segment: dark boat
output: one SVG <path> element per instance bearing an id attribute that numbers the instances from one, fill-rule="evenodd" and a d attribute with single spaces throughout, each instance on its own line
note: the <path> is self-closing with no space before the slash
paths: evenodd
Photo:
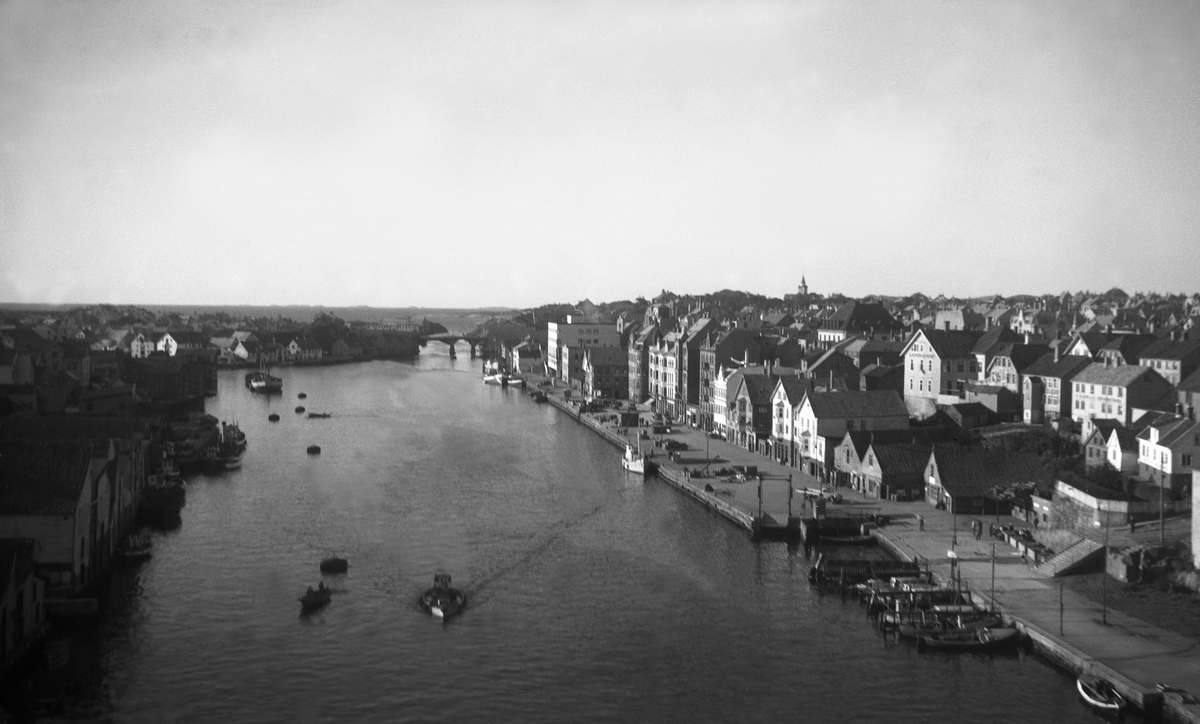
<path id="1" fill-rule="evenodd" d="M 272 413 L 268 416 L 268 420 L 271 422 L 275 422 L 279 421 L 280 417 L 277 413 Z"/>
<path id="2" fill-rule="evenodd" d="M 332 417 L 331 413 L 317 413 L 311 412 L 306 416 L 309 418 L 328 418 Z"/>
<path id="3" fill-rule="evenodd" d="M 899 635 L 903 637 L 918 639 L 924 635 L 962 632 L 985 628 L 991 628 L 1001 626 L 1003 622 L 1001 617 L 997 615 L 990 615 L 964 621 L 962 617 L 946 620 L 937 619 L 900 623 L 897 628 Z"/>
<path id="4" fill-rule="evenodd" d="M 1126 706 L 1126 700 L 1118 693 L 1110 682 L 1097 676 L 1085 674 L 1078 677 L 1077 682 L 1077 690 L 1088 705 L 1100 710 L 1110 712 L 1118 712 Z"/>
<path id="5" fill-rule="evenodd" d="M 302 392 L 298 394 L 298 399 L 306 399 L 307 395 L 307 394 Z"/>
<path id="6" fill-rule="evenodd" d="M 419 599 L 419 605 L 437 619 L 446 620 L 461 612 L 466 602 L 466 597 L 463 592 L 451 587 L 451 576 L 447 574 L 434 574 L 434 586 L 423 593 Z"/>
<path id="7" fill-rule="evenodd" d="M 320 446 L 314 444 L 307 447 L 307 453 L 311 455 L 316 455 L 321 453 L 321 449 Z"/>
<path id="8" fill-rule="evenodd" d="M 869 535 L 849 536 L 838 536 L 822 535 L 820 539 L 820 543 L 834 545 L 872 545 L 876 542 L 874 535 Z"/>
<path id="9" fill-rule="evenodd" d="M 149 560 L 152 556 L 150 537 L 144 534 L 136 534 L 128 537 L 125 542 L 114 551 L 114 559 L 127 564 L 136 564 Z"/>
<path id="10" fill-rule="evenodd" d="M 248 373 L 245 378 L 246 385 L 251 391 L 266 394 L 274 394 L 281 393 L 282 389 L 282 379 L 268 373 L 264 365 L 259 371 Z"/>
<path id="11" fill-rule="evenodd" d="M 346 558 L 331 557 L 322 560 L 319 565 L 321 573 L 339 574 L 343 574 L 347 572 L 348 568 L 348 562 Z"/>
<path id="12" fill-rule="evenodd" d="M 309 613 L 323 607 L 329 603 L 332 597 L 332 591 L 321 583 L 315 590 L 311 586 L 303 597 L 302 596 L 298 599 L 301 605 L 301 610 L 302 614 Z"/>
<path id="13" fill-rule="evenodd" d="M 922 647 L 944 650 L 961 651 L 974 651 L 995 650 L 1014 644 L 1018 641 L 1019 631 L 1014 628 L 984 628 L 970 631 L 956 631 L 941 633 L 921 635 L 919 642 Z"/>
<path id="14" fill-rule="evenodd" d="M 298 406 L 294 409 L 296 413 L 304 413 L 305 411 L 305 407 L 303 406 Z"/>

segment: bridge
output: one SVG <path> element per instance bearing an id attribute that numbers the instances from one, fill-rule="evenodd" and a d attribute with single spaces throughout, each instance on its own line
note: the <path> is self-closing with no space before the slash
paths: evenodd
<path id="1" fill-rule="evenodd" d="M 456 358 L 455 345 L 460 341 L 466 341 L 470 346 L 470 356 L 473 360 L 477 355 L 477 349 L 491 340 L 487 337 L 449 332 L 420 335 L 419 343 L 423 348 L 428 342 L 433 341 L 441 342 L 447 345 L 450 358 Z"/>

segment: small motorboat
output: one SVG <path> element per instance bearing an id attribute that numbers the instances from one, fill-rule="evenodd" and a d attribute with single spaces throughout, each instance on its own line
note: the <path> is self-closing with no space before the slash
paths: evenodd
<path id="1" fill-rule="evenodd" d="M 328 418 L 332 417 L 331 413 L 319 413 L 311 412 L 306 416 L 311 419 L 314 418 Z"/>
<path id="2" fill-rule="evenodd" d="M 298 399 L 305 399 L 307 398 L 307 394 L 303 392 L 302 392 L 298 394 Z"/>
<path id="3" fill-rule="evenodd" d="M 332 592 L 330 588 L 325 587 L 323 581 L 316 589 L 309 587 L 306 593 L 298 599 L 301 605 L 301 610 L 302 614 L 310 613 L 327 605 L 330 601 L 332 597 Z"/>
<path id="4" fill-rule="evenodd" d="M 451 587 L 451 576 L 447 574 L 434 574 L 434 586 L 423 593 L 419 599 L 419 605 L 436 619 L 447 620 L 460 612 L 466 603 L 466 596 L 462 591 Z"/>
<path id="5" fill-rule="evenodd" d="M 319 566 L 321 573 L 334 574 L 343 574 L 347 572 L 348 568 L 348 562 L 346 558 L 333 557 L 322 559 Z"/>
<path id="6" fill-rule="evenodd" d="M 1099 710 L 1111 712 L 1118 712 L 1126 706 L 1126 700 L 1118 693 L 1110 682 L 1095 675 L 1083 674 L 1077 678 L 1077 689 L 1087 704 Z"/>
<path id="7" fill-rule="evenodd" d="M 320 446 L 314 444 L 307 447 L 307 453 L 311 455 L 318 455 L 322 452 Z"/>
<path id="8" fill-rule="evenodd" d="M 268 416 L 268 420 L 271 422 L 276 422 L 280 420 L 280 415 L 276 413 L 272 413 Z"/>
<path id="9" fill-rule="evenodd" d="M 305 407 L 303 406 L 298 406 L 294 409 L 296 413 L 304 413 L 305 411 Z"/>
<path id="10" fill-rule="evenodd" d="M 1019 632 L 1016 628 L 982 628 L 973 630 L 923 634 L 919 637 L 919 644 L 923 647 L 945 650 L 952 650 L 975 651 L 999 649 L 1018 642 Z"/>
<path id="11" fill-rule="evenodd" d="M 998 627 L 1002 625 L 1002 617 L 994 615 L 987 615 L 976 619 L 964 620 L 959 619 L 953 621 L 936 619 L 925 622 L 899 623 L 897 630 L 900 636 L 908 638 L 918 639 L 923 635 L 963 632 L 977 629 Z"/>

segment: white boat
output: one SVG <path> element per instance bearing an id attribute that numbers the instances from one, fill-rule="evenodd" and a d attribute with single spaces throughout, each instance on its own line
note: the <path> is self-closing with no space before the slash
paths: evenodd
<path id="1" fill-rule="evenodd" d="M 1090 706 L 1103 711 L 1119 711 L 1124 708 L 1126 703 L 1124 699 L 1107 680 L 1093 675 L 1081 675 L 1077 680 L 1077 689 L 1081 696 Z"/>
<path id="2" fill-rule="evenodd" d="M 636 450 L 633 445 L 627 444 L 625 453 L 622 459 L 622 466 L 626 471 L 644 476 L 648 472 L 649 464 L 645 454 L 641 452 L 639 439 L 639 444 Z"/>

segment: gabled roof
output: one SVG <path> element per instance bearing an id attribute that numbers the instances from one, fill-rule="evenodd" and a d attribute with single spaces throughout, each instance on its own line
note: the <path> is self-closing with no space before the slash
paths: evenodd
<path id="1" fill-rule="evenodd" d="M 913 444 L 877 445 L 871 444 L 870 451 L 875 457 L 882 473 L 896 475 L 910 474 L 922 472 L 930 457 L 931 447 Z"/>
<path id="2" fill-rule="evenodd" d="M 1143 440 L 1150 441 L 1150 429 L 1157 429 L 1159 437 L 1157 444 L 1163 447 L 1171 448 L 1178 442 L 1190 442 L 1189 438 L 1194 434 L 1200 434 L 1200 421 L 1183 416 L 1175 415 L 1163 415 L 1137 434 L 1137 438 Z"/>
<path id="3" fill-rule="evenodd" d="M 1068 380 L 1072 379 L 1081 371 L 1092 363 L 1091 357 L 1080 355 L 1062 355 L 1056 362 L 1053 353 L 1048 353 L 1039 358 L 1024 371 L 1027 376 L 1035 376 Z"/>
<path id="4" fill-rule="evenodd" d="M 1140 360 L 1154 359 L 1169 360 L 1182 360 L 1190 356 L 1196 355 L 1200 350 L 1200 341 L 1177 341 L 1167 338 L 1163 338 L 1146 346 L 1138 355 Z"/>
<path id="5" fill-rule="evenodd" d="M 972 355 L 987 354 L 993 354 L 1002 345 L 1023 342 L 1023 336 L 1007 327 L 994 327 L 978 336 L 970 351 Z"/>
<path id="6" fill-rule="evenodd" d="M 983 448 L 967 448 L 954 444 L 940 444 L 934 447 L 932 455 L 941 484 L 952 495 L 970 495 L 984 494 L 997 487 L 1004 487 L 1017 483 L 1048 482 L 1049 476 L 1045 473 L 1040 456 L 1031 452 L 1013 452 Z"/>
<path id="7" fill-rule="evenodd" d="M 1137 449 L 1136 434 L 1131 430 L 1118 423 L 1105 438 L 1105 443 L 1110 444 L 1115 441 L 1121 451 L 1126 452 L 1134 451 Z"/>
<path id="8" fill-rule="evenodd" d="M 974 355 L 973 349 L 983 333 L 968 331 L 953 331 L 924 329 L 917 332 L 908 342 L 902 351 L 906 354 L 916 340 L 923 339 L 928 342 L 940 359 L 965 359 Z"/>
<path id="9" fill-rule="evenodd" d="M 1075 377 L 1074 381 L 1082 383 L 1108 385 L 1120 387 L 1127 387 L 1143 376 L 1152 375 L 1157 378 L 1162 379 L 1153 369 L 1136 365 L 1110 366 L 1100 363 L 1092 363 Z"/>
<path id="10" fill-rule="evenodd" d="M 807 381 L 798 377 L 792 376 L 781 376 L 772 392 L 772 399 L 777 391 L 782 388 L 785 398 L 792 407 L 797 407 L 802 401 L 804 396 L 808 391 Z"/>
<path id="11" fill-rule="evenodd" d="M 868 391 L 811 392 L 806 396 L 816 418 L 862 418 L 908 416 L 908 411 L 899 393 L 894 390 Z"/>
<path id="12" fill-rule="evenodd" d="M 1049 346 L 1042 344 L 1030 344 L 1018 343 L 1016 344 L 1005 344 L 996 352 L 995 357 L 1006 357 L 1011 360 L 1015 369 L 1024 375 L 1025 370 L 1041 357 L 1050 352 Z"/>
<path id="13" fill-rule="evenodd" d="M 1155 335 L 1147 334 L 1118 334 L 1100 348 L 1102 352 L 1115 352 L 1121 355 L 1127 364 L 1135 364 L 1142 350 L 1154 343 L 1158 339 Z"/>
<path id="14" fill-rule="evenodd" d="M 769 406 L 776 381 L 773 376 L 748 374 L 743 376 L 742 381 L 752 405 L 757 406 Z"/>
<path id="15" fill-rule="evenodd" d="M 889 314 L 882 304 L 851 301 L 843 304 L 821 324 L 821 328 L 854 331 L 887 330 L 899 329 L 901 325 Z"/>

